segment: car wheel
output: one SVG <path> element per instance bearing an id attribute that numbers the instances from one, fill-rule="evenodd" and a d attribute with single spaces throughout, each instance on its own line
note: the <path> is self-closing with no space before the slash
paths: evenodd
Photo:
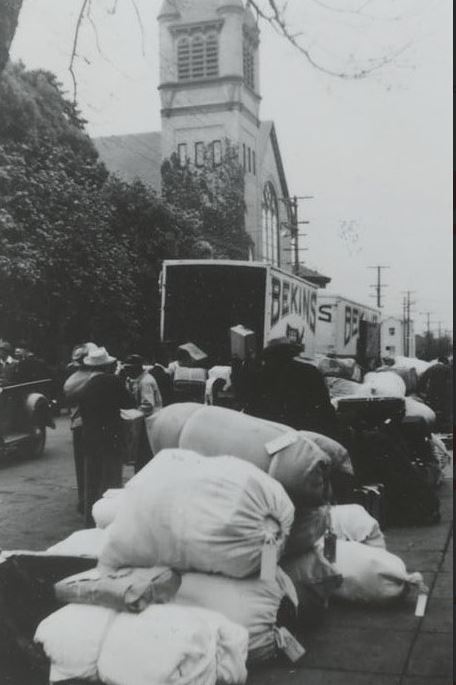
<path id="1" fill-rule="evenodd" d="M 30 445 L 28 451 L 29 457 L 35 459 L 39 458 L 43 455 L 45 447 L 46 441 L 46 427 L 37 425 L 33 427 L 30 439 Z"/>

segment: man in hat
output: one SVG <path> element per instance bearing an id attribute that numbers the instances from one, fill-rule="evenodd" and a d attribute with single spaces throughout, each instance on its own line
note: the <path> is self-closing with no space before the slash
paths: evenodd
<path id="1" fill-rule="evenodd" d="M 132 354 L 127 357 L 124 364 L 124 369 L 127 379 L 127 387 L 133 396 L 136 402 L 136 406 L 145 418 L 159 411 L 163 405 L 161 394 L 156 380 L 148 371 L 144 369 L 144 360 L 140 355 Z M 143 421 L 139 446 L 135 466 L 135 472 L 138 472 L 143 466 L 149 462 L 152 457 L 152 453 L 148 440 L 144 422 Z"/>
<path id="2" fill-rule="evenodd" d="M 309 430 L 332 437 L 337 436 L 337 423 L 335 411 L 331 403 L 328 391 L 322 374 L 316 367 L 298 356 L 303 349 L 301 345 L 290 341 L 286 338 L 278 338 L 270 341 L 261 356 L 261 362 L 254 381 L 254 388 L 250 397 L 250 403 L 246 408 L 247 413 L 266 419 L 288 425 L 296 430 Z"/>
<path id="3" fill-rule="evenodd" d="M 114 374 L 117 363 L 117 359 L 109 355 L 103 346 L 90 351 L 83 359 L 84 367 L 94 373 L 82 389 L 78 396 L 79 410 L 82 421 L 82 429 L 84 472 L 84 516 L 86 528 L 94 525 L 91 513 L 93 504 L 110 488 L 120 488 L 122 484 L 123 451 L 121 409 L 129 409 L 135 406 L 134 400 L 119 377 Z"/>
<path id="4" fill-rule="evenodd" d="M 73 449 L 78 497 L 78 502 L 77 509 L 79 513 L 84 514 L 84 464 L 83 453 L 82 420 L 79 408 L 79 397 L 91 378 L 101 372 L 84 366 L 83 361 L 87 354 L 97 349 L 97 345 L 92 342 L 79 344 L 73 348 L 71 361 L 68 365 L 66 371 L 67 378 L 63 386 L 63 391 L 67 405 L 70 409 L 70 425 L 72 433 Z"/>

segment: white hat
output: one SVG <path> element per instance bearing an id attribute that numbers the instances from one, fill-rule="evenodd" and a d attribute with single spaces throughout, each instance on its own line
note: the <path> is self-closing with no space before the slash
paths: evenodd
<path id="1" fill-rule="evenodd" d="M 105 347 L 97 347 L 97 348 L 90 350 L 88 355 L 84 358 L 83 362 L 85 366 L 99 367 L 100 366 L 107 366 L 112 364 L 118 360 L 114 357 L 111 357 L 108 353 Z"/>

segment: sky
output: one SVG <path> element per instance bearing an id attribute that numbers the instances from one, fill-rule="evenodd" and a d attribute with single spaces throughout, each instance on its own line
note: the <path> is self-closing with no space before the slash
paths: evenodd
<path id="1" fill-rule="evenodd" d="M 322 68 L 340 73 L 372 66 L 385 57 L 392 60 L 363 79 L 336 78 L 309 64 L 305 56 L 266 24 L 261 22 L 261 118 L 275 121 L 290 193 L 314 198 L 300 202 L 300 218 L 311 222 L 303 228 L 301 261 L 333 278 L 330 290 L 374 306 L 373 289 L 377 274 L 369 266 L 384 265 L 384 315 L 401 314 L 404 291 L 412 291 L 412 313 L 418 333 L 425 329 L 425 312 L 431 312 L 432 328 L 452 329 L 452 63 L 451 52 L 452 2 L 446 0 L 289 0 L 287 18 L 292 32 Z M 158 91 L 158 35 L 156 17 L 162 0 L 93 0 L 91 19 L 82 24 L 75 67 L 79 106 L 87 122 L 88 132 L 93 136 L 160 130 L 160 105 Z M 28 68 L 45 68 L 55 72 L 70 94 L 74 87 L 68 70 L 80 0 L 25 0 L 10 56 L 23 61 Z"/>

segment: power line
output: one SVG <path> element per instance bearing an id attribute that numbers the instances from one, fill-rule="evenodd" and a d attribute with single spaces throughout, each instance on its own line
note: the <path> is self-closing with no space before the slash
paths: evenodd
<path id="1" fill-rule="evenodd" d="M 376 297 L 378 309 L 383 307 L 382 300 L 382 292 L 383 288 L 388 287 L 387 285 L 382 283 L 382 271 L 390 268 L 389 266 L 378 265 L 374 266 L 367 267 L 370 269 L 375 269 L 377 272 L 377 283 L 369 287 L 376 289 L 376 295 L 371 295 L 371 297 Z"/>

